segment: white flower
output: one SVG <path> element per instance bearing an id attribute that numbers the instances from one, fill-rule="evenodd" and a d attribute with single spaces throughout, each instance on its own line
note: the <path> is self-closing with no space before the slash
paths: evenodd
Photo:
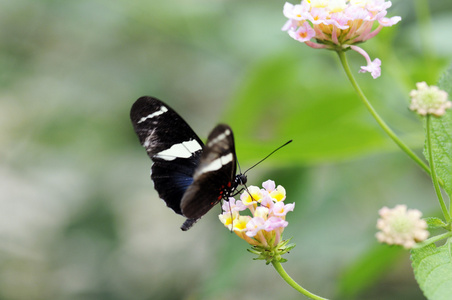
<path id="1" fill-rule="evenodd" d="M 436 86 L 429 86 L 424 82 L 420 82 L 416 84 L 418 90 L 413 90 L 410 92 L 411 102 L 410 109 L 417 112 L 420 115 L 424 115 L 431 114 L 438 117 L 443 115 L 448 108 L 452 107 L 452 102 L 448 100 L 448 95 L 445 91 L 441 90 Z"/>
<path id="2" fill-rule="evenodd" d="M 427 225 L 426 221 L 421 219 L 422 214 L 419 210 L 413 209 L 407 210 L 407 205 L 397 205 L 395 208 L 391 209 L 384 207 L 378 211 L 381 218 L 377 222 L 377 228 L 382 231 L 377 232 L 376 236 L 379 242 L 390 244 L 401 245 L 407 249 L 412 248 L 416 243 L 424 240 L 429 236 L 429 232 L 427 230 Z"/>

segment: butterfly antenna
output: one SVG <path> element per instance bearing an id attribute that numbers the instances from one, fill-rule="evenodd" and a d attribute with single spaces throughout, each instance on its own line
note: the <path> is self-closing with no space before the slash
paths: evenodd
<path id="1" fill-rule="evenodd" d="M 290 140 L 288 141 L 274 150 L 258 162 L 244 172 L 243 175 L 244 175 L 250 170 L 262 162 L 277 151 L 283 147 L 287 145 L 293 141 L 294 140 Z M 245 189 L 253 200 L 254 202 L 254 199 L 250 192 L 249 193 L 248 187 L 245 182 L 243 184 L 245 187 Z M 231 216 L 231 220 L 233 223 L 233 221 L 232 210 L 229 202 L 229 209 Z M 239 170 L 239 174 L 242 174 L 240 165 L 237 158 L 237 163 Z M 232 233 L 233 231 L 233 224 L 232 222 L 232 224 L 231 231 Z"/>
<path id="2" fill-rule="evenodd" d="M 240 165 L 238 159 L 236 159 L 239 170 L 239 174 L 242 174 Z"/>
<path id="3" fill-rule="evenodd" d="M 287 145 L 293 141 L 294 140 L 290 140 L 288 141 L 284 144 L 280 146 L 274 150 L 265 157 L 248 169 L 243 173 L 244 175 L 250 170 L 265 160 L 274 153 L 283 147 Z M 240 170 L 240 165 L 239 168 Z"/>

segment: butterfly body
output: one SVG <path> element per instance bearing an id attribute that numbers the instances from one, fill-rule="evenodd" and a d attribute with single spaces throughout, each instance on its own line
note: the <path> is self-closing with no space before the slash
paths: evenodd
<path id="1" fill-rule="evenodd" d="M 222 199 L 226 200 L 235 193 L 238 185 L 246 183 L 246 176 L 242 174 L 236 175 L 236 157 L 233 133 L 231 128 L 224 124 L 217 125 L 209 135 L 205 145 L 185 121 L 176 112 L 163 102 L 155 98 L 146 96 L 140 98 L 133 104 L 130 115 L 134 129 L 141 143 L 146 150 L 153 163 L 151 170 L 151 178 L 160 197 L 171 208 L 177 213 L 188 218 L 182 226 L 182 230 L 187 230 L 200 218 Z"/>

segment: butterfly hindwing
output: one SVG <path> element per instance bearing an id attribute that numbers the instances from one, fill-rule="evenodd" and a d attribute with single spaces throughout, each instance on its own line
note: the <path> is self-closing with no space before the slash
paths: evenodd
<path id="1" fill-rule="evenodd" d="M 146 96 L 140 98 L 133 104 L 130 115 L 134 129 L 139 138 L 140 142 L 147 152 L 153 163 L 151 171 L 151 177 L 154 183 L 155 188 L 159 194 L 160 198 L 166 202 L 167 206 L 173 209 L 177 214 L 182 214 L 181 205 L 181 200 L 186 190 L 192 183 L 195 170 L 198 166 L 204 144 L 190 127 L 176 112 L 163 102 L 155 98 Z"/>
<path id="2" fill-rule="evenodd" d="M 236 157 L 233 133 L 231 128 L 228 125 L 220 124 L 213 129 L 208 138 L 198 165 L 193 176 L 194 181 L 188 188 L 182 199 L 181 204 L 183 215 L 189 218 L 197 219 L 204 215 L 228 193 L 233 189 L 236 170 Z"/>
<path id="3" fill-rule="evenodd" d="M 229 196 L 233 193 L 238 185 L 246 183 L 246 176 L 241 174 L 236 177 L 236 157 L 234 141 L 232 130 L 228 125 L 221 124 L 214 128 L 208 137 L 206 145 L 204 144 L 186 122 L 172 109 L 160 100 L 150 97 L 141 97 L 133 104 L 130 115 L 134 129 L 152 161 L 151 176 L 156 190 L 167 205 L 177 213 L 188 218 L 180 228 L 187 231 L 200 218 L 209 211 L 212 207 L 223 199 L 227 200 Z"/>

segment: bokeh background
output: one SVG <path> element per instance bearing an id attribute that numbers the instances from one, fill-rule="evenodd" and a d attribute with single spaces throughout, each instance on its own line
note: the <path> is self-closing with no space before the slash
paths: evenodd
<path id="1" fill-rule="evenodd" d="M 289 139 L 295 140 L 249 173 L 249 184 L 258 185 L 270 178 L 287 188 L 287 202 L 296 202 L 296 210 L 289 214 L 285 235 L 298 245 L 287 257 L 286 269 L 294 279 L 316 294 L 335 299 L 424 299 L 414 279 L 408 253 L 398 248 L 379 245 L 374 238 L 378 208 L 402 203 L 421 210 L 428 216 L 438 215 L 439 210 L 429 178 L 386 137 L 364 108 L 349 84 L 334 52 L 312 49 L 293 40 L 280 30 L 286 20 L 282 14 L 283 1 L 269 0 L 78 0 L 0 0 L 0 299 L 15 300 L 83 299 L 134 300 L 163 299 L 292 299 L 300 296 L 282 281 L 273 269 L 246 251 L 247 244 L 228 232 L 217 219 L 221 209 L 217 206 L 188 232 L 182 232 L 179 228 L 184 219 L 171 211 L 159 200 L 149 176 L 150 161 L 134 134 L 128 115 L 132 103 L 141 95 L 153 95 L 167 102 L 187 120 L 203 139 L 218 122 L 226 122 L 234 128 L 238 158 L 243 169 L 247 168 Z M 374 39 L 362 45 L 373 58 L 382 59 L 382 76 L 374 81 L 369 74 L 356 73 L 365 60 L 356 53 L 348 53 L 352 69 L 373 105 L 404 140 L 421 154 L 423 141 L 422 123 L 407 109 L 408 93 L 419 80 L 433 85 L 452 60 L 452 2 L 443 0 L 421 1 L 394 0 L 388 15 L 402 15 L 402 22 L 391 28 L 386 28 Z"/>

